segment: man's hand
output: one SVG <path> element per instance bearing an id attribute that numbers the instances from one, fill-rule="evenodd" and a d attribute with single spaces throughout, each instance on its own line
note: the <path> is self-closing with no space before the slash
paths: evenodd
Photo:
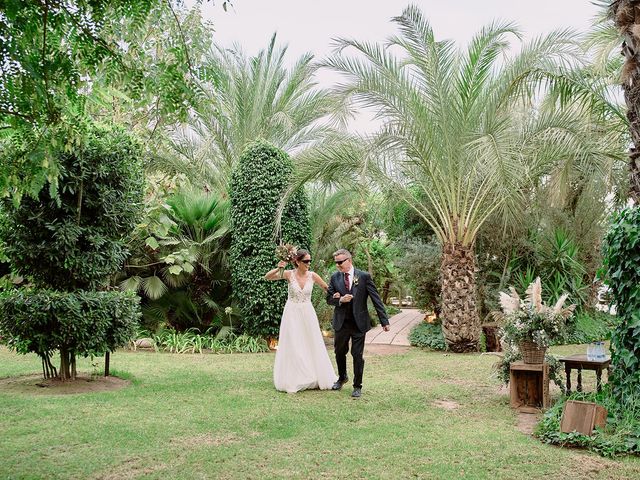
<path id="1" fill-rule="evenodd" d="M 347 303 L 351 301 L 353 297 L 351 294 L 346 294 L 340 298 L 340 303 Z"/>
<path id="2" fill-rule="evenodd" d="M 338 292 L 334 293 L 333 298 L 335 299 L 339 299 L 341 295 L 339 294 L 341 293 Z"/>
<path id="3" fill-rule="evenodd" d="M 385 332 L 390 330 L 390 326 L 389 325 L 385 325 L 382 327 Z"/>

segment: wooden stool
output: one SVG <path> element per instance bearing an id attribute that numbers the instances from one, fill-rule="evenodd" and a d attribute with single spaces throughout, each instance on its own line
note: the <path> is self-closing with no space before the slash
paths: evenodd
<path id="1" fill-rule="evenodd" d="M 520 361 L 511 363 L 510 368 L 510 406 L 522 412 L 529 413 L 537 413 L 540 409 L 544 409 L 548 408 L 550 404 L 549 395 L 549 363 L 535 364 L 527 364 Z"/>

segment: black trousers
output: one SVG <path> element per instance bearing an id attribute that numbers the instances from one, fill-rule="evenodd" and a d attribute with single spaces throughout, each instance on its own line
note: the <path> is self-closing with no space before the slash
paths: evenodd
<path id="1" fill-rule="evenodd" d="M 349 340 L 351 340 L 351 354 L 353 358 L 354 373 L 353 388 L 362 388 L 362 381 L 364 366 L 364 360 L 363 355 L 366 333 L 362 333 L 352 321 L 345 321 L 341 329 L 335 332 L 334 339 L 334 348 L 338 370 L 339 379 L 343 380 L 347 377 L 346 366 L 346 356 L 349 351 Z"/>

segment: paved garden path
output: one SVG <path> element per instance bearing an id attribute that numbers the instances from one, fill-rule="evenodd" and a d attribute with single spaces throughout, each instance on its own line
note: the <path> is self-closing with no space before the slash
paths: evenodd
<path id="1" fill-rule="evenodd" d="M 390 318 L 390 330 L 386 332 L 379 325 L 367 332 L 365 345 L 382 345 L 405 346 L 411 346 L 408 337 L 413 326 L 423 321 L 425 314 L 417 309 L 403 309 L 401 312 Z"/>

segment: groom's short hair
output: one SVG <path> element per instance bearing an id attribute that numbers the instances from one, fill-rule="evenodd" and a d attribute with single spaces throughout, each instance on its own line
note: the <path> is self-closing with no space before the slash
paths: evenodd
<path id="1" fill-rule="evenodd" d="M 339 249 L 333 253 L 333 257 L 339 256 L 340 255 L 344 255 L 348 257 L 346 258 L 352 258 L 352 256 L 350 252 L 348 250 L 344 249 Z"/>

